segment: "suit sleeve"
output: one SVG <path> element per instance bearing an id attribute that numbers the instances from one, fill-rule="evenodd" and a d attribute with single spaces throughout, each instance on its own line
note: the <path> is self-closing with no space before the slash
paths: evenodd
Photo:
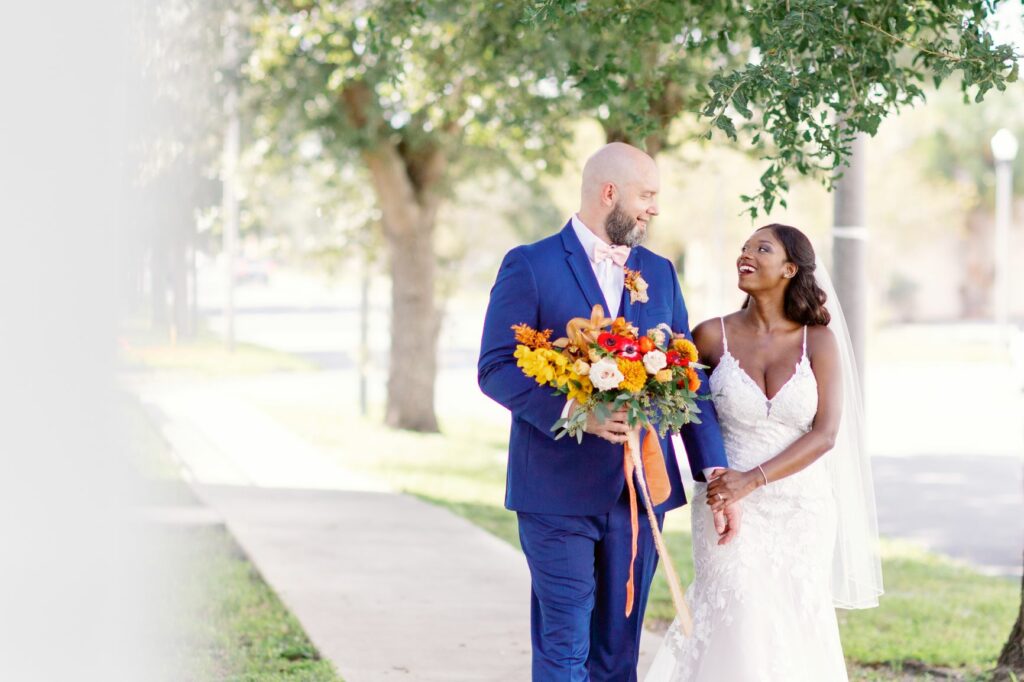
<path id="1" fill-rule="evenodd" d="M 518 247 L 507 254 L 501 265 L 491 293 L 484 324 L 478 368 L 478 384 L 485 394 L 511 411 L 513 417 L 523 420 L 551 438 L 555 437 L 552 427 L 559 418 L 566 403 L 565 397 L 547 386 L 541 386 L 520 371 L 513 355 L 517 345 L 511 326 L 523 322 L 537 329 L 539 322 L 539 292 L 531 266 Z"/>
<path id="2" fill-rule="evenodd" d="M 716 412 L 712 400 L 701 400 L 698 404 L 701 410 L 701 424 L 692 423 L 683 426 L 680 433 L 690 465 L 692 475 L 695 481 L 706 482 L 703 470 L 717 467 L 727 467 L 728 465 Z M 688 321 L 688 316 L 675 268 L 669 264 L 672 282 L 673 294 L 672 328 L 674 332 L 683 333 L 692 341 L 692 336 Z M 701 388 L 698 392 L 703 395 L 710 395 L 709 379 L 702 370 L 697 370 L 701 383 Z"/>

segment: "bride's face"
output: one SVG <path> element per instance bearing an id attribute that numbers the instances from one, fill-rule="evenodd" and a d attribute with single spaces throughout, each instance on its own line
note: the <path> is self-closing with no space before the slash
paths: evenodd
<path id="1" fill-rule="evenodd" d="M 770 229 L 762 229 L 755 232 L 744 244 L 737 260 L 738 284 L 739 289 L 748 294 L 780 287 L 785 288 L 789 279 L 795 275 L 797 267 L 788 261 L 785 248 Z"/>

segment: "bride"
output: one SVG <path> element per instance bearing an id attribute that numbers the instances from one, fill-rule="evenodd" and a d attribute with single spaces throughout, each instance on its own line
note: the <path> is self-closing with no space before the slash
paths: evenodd
<path id="1" fill-rule="evenodd" d="M 882 587 L 871 475 L 862 444 L 860 396 L 848 333 L 825 269 L 817 266 L 809 239 L 796 228 L 775 224 L 758 229 L 743 246 L 737 261 L 739 288 L 748 295 L 742 310 L 698 325 L 693 334 L 702 359 L 713 368 L 710 385 L 731 467 L 705 485 L 698 482 L 691 513 L 695 578 L 686 595 L 695 620 L 692 636 L 687 638 L 673 622 L 646 678 L 647 682 L 828 682 L 847 678 L 834 607 L 857 608 L 877 606 Z M 713 514 L 738 502 L 742 512 L 742 533 L 718 535 Z"/>

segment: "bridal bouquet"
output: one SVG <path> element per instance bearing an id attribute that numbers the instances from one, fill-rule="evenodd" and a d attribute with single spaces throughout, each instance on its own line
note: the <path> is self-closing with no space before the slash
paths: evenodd
<path id="1" fill-rule="evenodd" d="M 575 318 L 568 323 L 565 337 L 551 341 L 552 330 L 536 331 L 524 323 L 513 327 L 518 345 L 514 355 L 524 374 L 576 401 L 581 407 L 570 418 L 558 420 L 552 427 L 559 438 L 569 435 L 581 442 L 589 414 L 594 413 L 603 421 L 613 412 L 625 407 L 630 426 L 656 425 L 660 437 L 670 431 L 677 432 L 686 423 L 700 423 L 697 391 L 701 384 L 696 369 L 706 367 L 698 363 L 697 348 L 683 334 L 675 333 L 664 323 L 639 336 L 639 330 L 620 317 L 614 320 L 605 318 L 602 307 L 596 305 L 590 318 Z"/>
<path id="2" fill-rule="evenodd" d="M 624 447 L 624 473 L 630 497 L 633 557 L 626 586 L 626 617 L 631 614 L 634 598 L 633 566 L 637 553 L 637 498 L 634 475 L 644 501 L 657 551 L 662 558 L 681 628 L 688 636 L 693 626 L 675 570 L 660 532 L 654 507 L 669 498 L 671 488 L 659 440 L 654 435 L 654 425 L 661 436 L 688 423 L 700 423 L 698 401 L 707 397 L 696 394 L 701 384 L 696 369 L 702 368 L 695 345 L 681 333 L 675 333 L 665 324 L 649 330 L 643 335 L 623 318 L 607 319 L 601 305 L 595 305 L 589 318 L 574 318 L 568 322 L 566 336 L 551 342 L 552 330 L 537 331 L 524 323 L 512 326 L 518 344 L 514 355 L 521 370 L 540 385 L 549 386 L 581 406 L 567 418 L 559 419 L 552 427 L 557 439 L 569 434 L 581 442 L 589 414 L 595 414 L 603 421 L 616 411 L 625 407 L 628 422 L 632 427 Z M 639 436 L 641 427 L 648 427 L 642 445 Z"/>

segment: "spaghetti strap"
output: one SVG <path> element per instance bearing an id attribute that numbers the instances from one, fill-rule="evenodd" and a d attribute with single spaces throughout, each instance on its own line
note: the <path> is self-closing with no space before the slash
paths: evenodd
<path id="1" fill-rule="evenodd" d="M 803 329 L 803 336 L 802 359 L 807 357 L 807 328 L 806 324 Z"/>
<path id="2" fill-rule="evenodd" d="M 724 321 L 724 317 L 720 317 L 721 327 L 722 331 L 723 349 L 723 355 L 729 354 L 728 344 L 725 329 Z"/>

